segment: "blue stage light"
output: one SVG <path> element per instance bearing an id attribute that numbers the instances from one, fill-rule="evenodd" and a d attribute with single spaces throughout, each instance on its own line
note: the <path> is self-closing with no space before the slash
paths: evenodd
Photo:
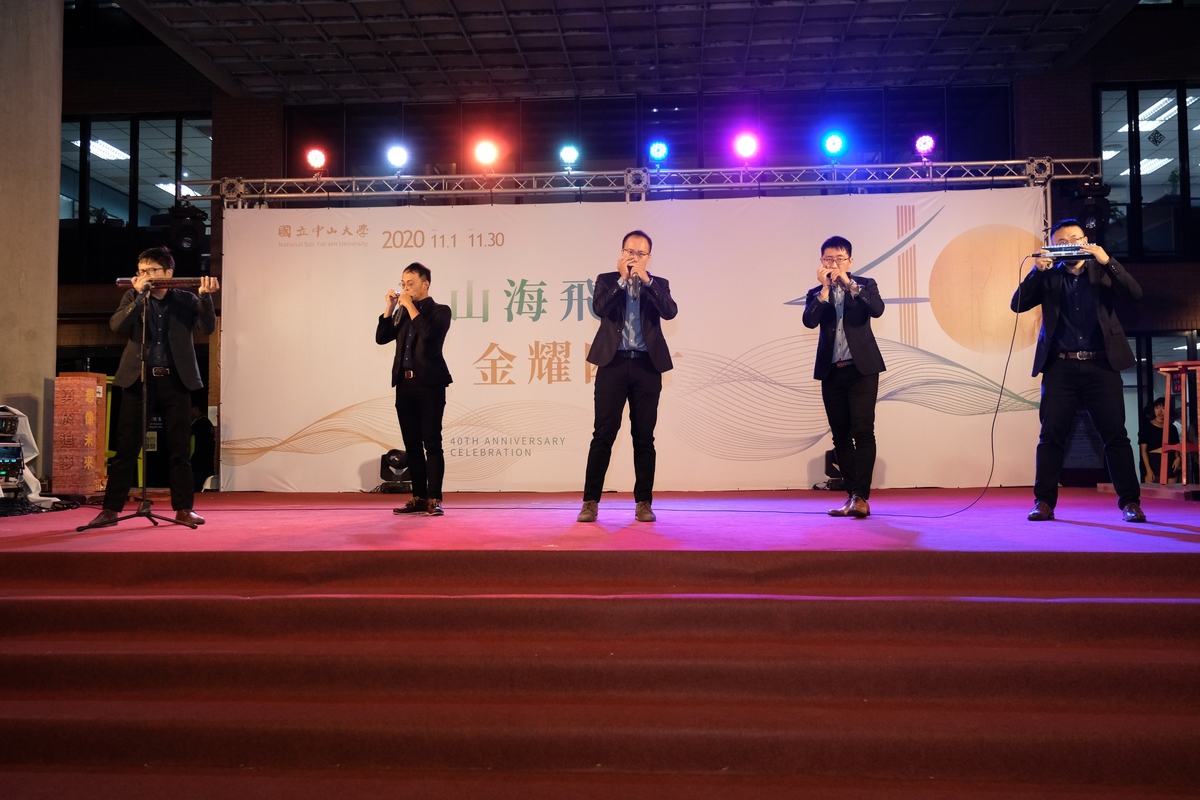
<path id="1" fill-rule="evenodd" d="M 559 155 L 563 164 L 569 166 L 573 166 L 577 161 L 579 157 L 579 151 L 576 147 L 568 145 L 562 148 Z"/>
<path id="2" fill-rule="evenodd" d="M 841 133 L 837 132 L 831 132 L 825 135 L 822 144 L 824 150 L 827 155 L 831 157 L 835 157 L 839 155 L 844 151 L 846 143 L 845 139 Z"/>
<path id="3" fill-rule="evenodd" d="M 664 160 L 668 153 L 668 148 L 666 143 L 659 141 L 651 144 L 649 148 L 649 155 L 652 161 L 660 162 Z"/>

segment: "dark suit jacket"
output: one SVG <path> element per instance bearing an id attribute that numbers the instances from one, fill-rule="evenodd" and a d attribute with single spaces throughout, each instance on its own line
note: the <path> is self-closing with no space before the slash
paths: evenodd
<path id="1" fill-rule="evenodd" d="M 593 296 L 593 310 L 600 319 L 600 325 L 587 358 L 588 362 L 604 367 L 613 360 L 619 347 L 624 324 L 628 294 L 618 283 L 619 272 L 602 273 L 596 279 Z M 673 368 L 670 352 L 661 329 L 661 320 L 672 320 L 678 313 L 677 305 L 671 297 L 668 280 L 652 275 L 652 283 L 642 285 L 638 300 L 642 333 L 649 357 L 656 371 L 663 373 Z"/>
<path id="2" fill-rule="evenodd" d="M 887 370 L 870 326 L 870 319 L 882 316 L 884 304 L 874 279 L 851 276 L 862 287 L 857 296 L 846 293 L 843 315 L 843 328 L 855 367 L 864 375 L 876 374 Z M 831 296 L 829 302 L 821 302 L 818 298 L 822 287 L 818 286 L 808 291 L 803 318 L 804 325 L 809 328 L 820 327 L 814 375 L 817 380 L 823 380 L 831 369 L 836 334 L 837 318 L 836 308 Z"/>
<path id="3" fill-rule="evenodd" d="M 165 298 L 168 305 L 168 345 L 175 369 L 185 387 L 193 391 L 204 387 L 195 353 L 193 331 L 209 335 L 215 330 L 216 318 L 212 293 L 198 295 L 179 289 L 168 289 Z M 141 378 L 142 308 L 147 296 L 130 289 L 125 294 L 110 321 L 110 328 L 117 333 L 125 333 L 129 336 L 114 379 L 114 384 L 127 389 Z"/>
<path id="4" fill-rule="evenodd" d="M 392 387 L 399 383 L 403 367 L 403 344 L 410 325 L 416 330 L 413 352 L 415 378 L 421 385 L 429 387 L 445 387 L 453 382 L 442 353 L 445 338 L 451 323 L 451 311 L 448 306 L 438 304 L 429 296 L 415 304 L 419 313 L 415 319 L 410 317 L 407 310 L 401 307 L 399 321 L 395 322 L 393 317 L 380 316 L 377 327 L 376 340 L 380 345 L 396 341 L 396 350 L 392 370 Z"/>
<path id="5" fill-rule="evenodd" d="M 1094 261 L 1085 262 L 1085 273 L 1097 295 L 1097 314 L 1108 362 L 1114 370 L 1121 371 L 1133 366 L 1136 360 L 1114 309 L 1116 297 L 1133 302 L 1140 300 L 1142 296 L 1141 287 L 1119 262 L 1110 258 L 1108 264 L 1103 266 Z M 1010 306 L 1013 311 L 1019 313 L 1029 310 L 1038 305 L 1042 306 L 1042 324 L 1036 347 L 1032 375 L 1036 376 L 1045 369 L 1047 360 L 1055 354 L 1050 352 L 1059 320 L 1063 280 L 1063 269 L 1057 266 L 1043 271 L 1033 269 L 1022 282 L 1013 296 Z"/>

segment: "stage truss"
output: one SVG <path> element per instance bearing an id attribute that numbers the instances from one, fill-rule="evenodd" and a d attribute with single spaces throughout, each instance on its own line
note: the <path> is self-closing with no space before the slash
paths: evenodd
<path id="1" fill-rule="evenodd" d="M 209 193 L 183 199 L 219 203 L 223 208 L 300 207 L 337 203 L 365 204 L 457 199 L 469 202 L 509 202 L 552 198 L 628 202 L 664 199 L 924 191 L 1036 186 L 1046 190 L 1046 221 L 1051 220 L 1051 184 L 1066 181 L 1081 183 L 1100 180 L 1100 160 L 1032 158 L 1020 161 L 980 162 L 926 162 L 878 165 L 827 165 L 777 168 L 754 167 L 684 170 L 653 167 L 607 172 L 562 171 L 553 173 L 356 177 L 321 177 L 278 179 L 229 178 L 208 182 Z"/>

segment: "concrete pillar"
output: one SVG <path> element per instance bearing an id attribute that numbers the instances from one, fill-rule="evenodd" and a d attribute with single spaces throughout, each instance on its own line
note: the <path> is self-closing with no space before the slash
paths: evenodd
<path id="1" fill-rule="evenodd" d="M 0 157 L 0 220 L 3 226 L 0 267 L 0 401 L 27 413 L 42 456 L 31 465 L 36 475 L 47 475 L 53 422 L 51 412 L 55 371 L 57 314 L 58 203 L 60 170 L 63 33 L 64 4 L 45 0 L 3 0 L 4 20 L 0 28 Z"/>

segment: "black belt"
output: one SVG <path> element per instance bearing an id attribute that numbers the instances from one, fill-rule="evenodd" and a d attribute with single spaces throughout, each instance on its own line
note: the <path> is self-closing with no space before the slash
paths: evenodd
<path id="1" fill-rule="evenodd" d="M 151 367 L 150 372 L 153 377 L 161 377 L 168 376 L 172 373 L 169 367 Z"/>
<path id="2" fill-rule="evenodd" d="M 621 358 L 630 359 L 647 358 L 649 357 L 648 352 L 637 350 L 628 350 L 622 349 L 617 351 L 617 357 Z"/>
<path id="3" fill-rule="evenodd" d="M 1078 360 L 1082 361 L 1100 358 L 1105 356 L 1105 351 L 1075 351 L 1073 352 L 1059 352 L 1058 357 L 1062 359 Z"/>

